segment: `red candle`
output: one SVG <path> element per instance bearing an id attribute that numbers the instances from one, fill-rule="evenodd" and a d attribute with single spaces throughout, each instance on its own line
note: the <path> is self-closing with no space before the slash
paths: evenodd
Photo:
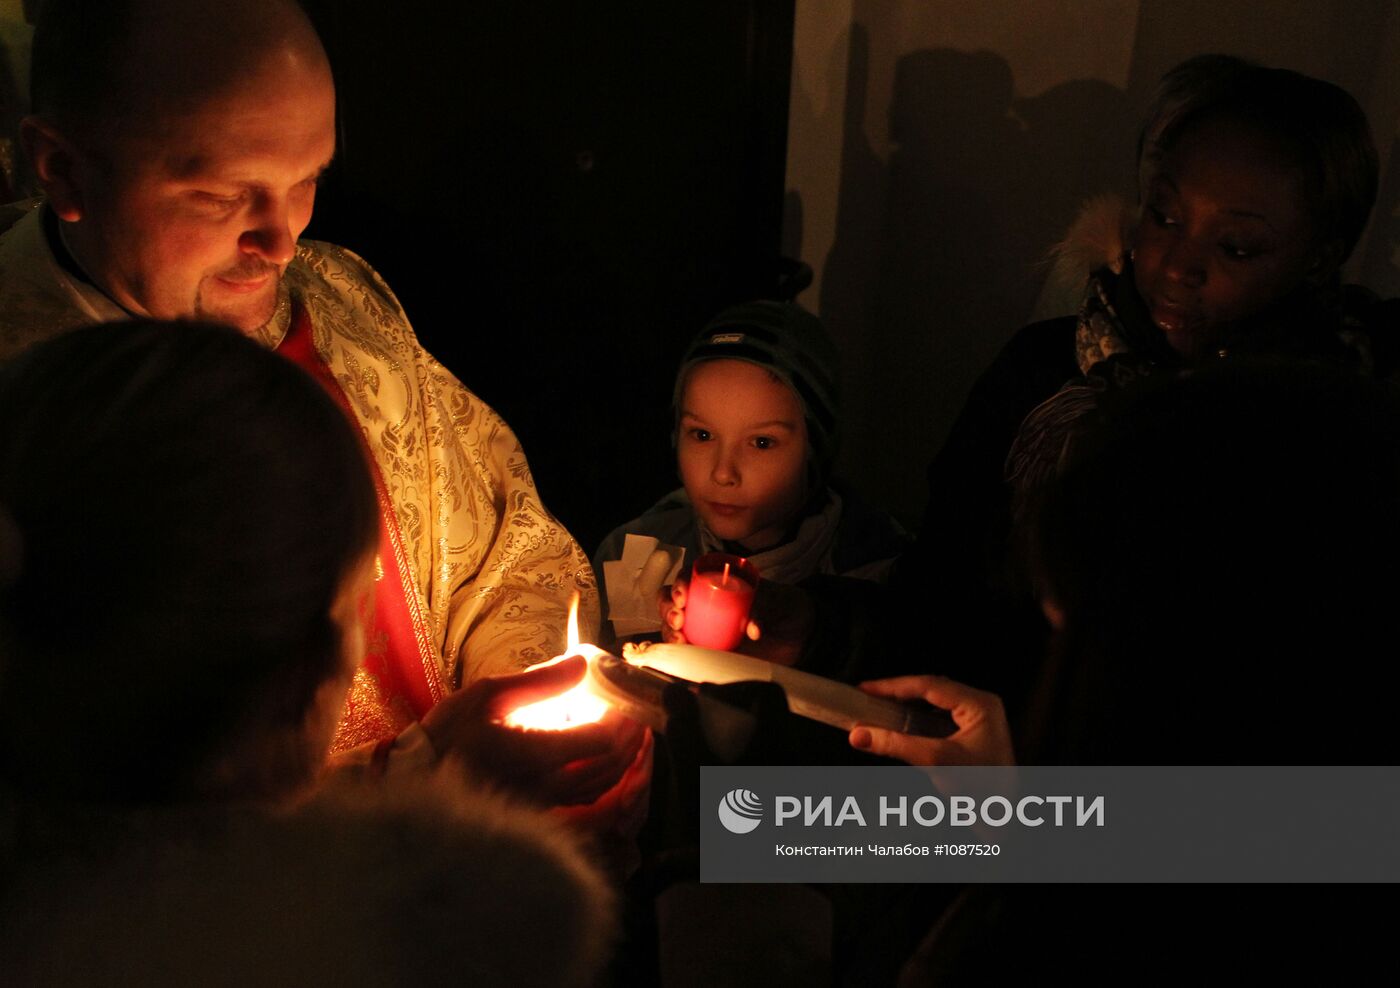
<path id="1" fill-rule="evenodd" d="M 757 568 L 745 558 L 722 553 L 711 553 L 700 557 L 694 564 L 685 610 L 683 632 L 687 641 L 703 647 L 730 651 L 743 641 L 759 576 Z"/>

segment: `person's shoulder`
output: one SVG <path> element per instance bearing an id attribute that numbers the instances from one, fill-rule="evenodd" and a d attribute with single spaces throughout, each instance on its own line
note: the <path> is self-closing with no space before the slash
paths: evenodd
<path id="1" fill-rule="evenodd" d="M 693 506 L 684 488 L 677 488 L 664 495 L 639 516 L 617 530 L 659 537 L 681 534 L 686 526 L 693 526 L 695 516 Z"/>
<path id="2" fill-rule="evenodd" d="M 913 542 L 912 536 L 888 512 L 869 501 L 847 483 L 835 479 L 831 486 L 841 499 L 841 512 L 836 541 L 832 554 L 832 566 L 839 574 L 868 578 L 883 579 L 894 562 Z"/>
<path id="3" fill-rule="evenodd" d="M 436 916 L 443 936 L 474 929 L 479 933 L 516 931 L 511 943 L 497 945 L 502 955 L 522 964 L 540 930 L 552 930 L 557 945 L 583 966 L 602 959 L 616 904 L 611 889 L 572 831 L 550 815 L 519 804 L 499 794 L 462 782 L 460 766 L 447 765 L 435 772 L 397 781 L 393 786 L 350 783 L 327 789 L 300 814 L 309 835 L 333 829 L 347 854 L 364 854 L 363 868 L 382 867 L 381 887 L 400 890 L 392 895 Z M 449 905 L 462 915 L 439 913 Z M 480 950 L 491 946 L 478 938 Z"/>
<path id="4" fill-rule="evenodd" d="M 682 487 L 668 493 L 640 515 L 614 529 L 602 540 L 594 557 L 595 567 L 602 562 L 620 558 L 626 536 L 630 534 L 654 537 L 664 543 L 685 545 L 693 540 L 695 524 L 693 508 Z"/>
<path id="5" fill-rule="evenodd" d="M 349 249 L 325 242 L 304 240 L 298 242 L 295 257 L 286 270 L 284 280 L 291 295 L 305 306 L 315 325 L 325 327 L 339 343 L 344 345 L 360 359 L 391 352 L 409 365 L 419 368 L 419 373 L 446 378 L 445 374 L 422 346 L 403 307 L 389 285 L 367 261 Z"/>
<path id="6" fill-rule="evenodd" d="M 585 984 L 602 968 L 613 936 L 617 902 L 607 880 L 586 853 L 578 837 L 559 820 L 539 810 L 519 805 L 496 793 L 463 784 L 458 766 L 449 765 L 411 786 L 374 787 L 367 806 L 364 793 L 351 792 L 341 804 L 331 806 L 329 821 L 339 835 L 345 814 L 364 813 L 367 825 L 362 846 L 369 860 L 385 862 L 385 885 L 398 884 L 403 894 L 385 900 L 385 909 L 456 957 L 464 950 L 469 960 L 465 969 L 490 982 Z M 405 860 L 395 863 L 384 857 L 385 845 L 406 848 Z M 425 974 L 432 971 L 432 962 L 424 961 Z"/>
<path id="7" fill-rule="evenodd" d="M 0 205 L 0 261 L 7 273 L 10 268 L 32 266 L 43 252 L 41 248 L 44 241 L 41 225 L 43 199 L 32 199 Z"/>
<path id="8" fill-rule="evenodd" d="M 36 219 L 30 222 L 37 222 L 37 213 L 44 200 L 40 198 L 34 198 L 0 205 L 0 236 L 6 234 L 21 220 L 30 215 L 35 215 Z"/>
<path id="9" fill-rule="evenodd" d="M 979 377 L 969 397 L 969 404 L 976 407 L 991 406 L 1019 409 L 1021 414 L 1055 391 L 1062 384 L 1079 373 L 1075 353 L 1075 339 L 1078 317 L 1066 316 L 1031 323 L 1015 333 Z"/>
<path id="10" fill-rule="evenodd" d="M 332 265 L 377 276 L 372 266 L 362 257 L 351 249 L 329 242 L 304 239 L 297 242 L 297 260 L 315 267 Z"/>
<path id="11" fill-rule="evenodd" d="M 586 984 L 603 967 L 615 929 L 616 902 L 612 890 L 575 835 L 559 820 L 494 793 L 463 784 L 458 766 L 450 765 L 406 785 L 359 787 L 321 798 L 322 820 L 310 819 L 310 834 L 334 835 L 332 843 L 345 842 L 347 825 L 353 829 L 350 894 L 373 894 L 377 882 L 380 908 L 365 917 L 374 925 L 389 919 L 404 939 L 383 956 L 383 977 L 393 980 L 405 964 L 435 983 L 443 965 L 489 983 Z"/>
<path id="12" fill-rule="evenodd" d="M 1001 466 L 1025 416 L 1080 373 L 1074 349 L 1078 317 L 1067 316 L 1032 323 L 1017 332 L 975 382 L 945 443 L 928 468 L 931 486 L 943 491 L 938 499 L 946 499 L 948 484 L 963 489 L 975 475 L 992 486 L 974 496 L 982 502 L 993 487 L 1000 491 Z"/>
<path id="13" fill-rule="evenodd" d="M 69 289 L 47 246 L 41 223 L 43 201 L 36 199 L 0 206 L 0 362 L 7 361 L 34 345 L 92 321 L 92 317 L 76 303 L 77 296 Z"/>
<path id="14" fill-rule="evenodd" d="M 1034 322 L 1018 330 L 1004 346 L 998 359 L 1003 362 L 1019 364 L 1074 363 L 1074 342 L 1079 318 L 1071 315 L 1058 317 Z"/>
<path id="15" fill-rule="evenodd" d="M 349 296 L 363 305 L 369 297 L 390 309 L 397 315 L 402 316 L 402 308 L 397 298 L 383 277 L 362 257 L 348 248 L 322 241 L 303 240 L 298 242 L 296 254 L 287 271 L 287 276 L 294 290 L 299 289 L 304 293 L 317 292 L 343 297 Z"/>
<path id="16" fill-rule="evenodd" d="M 979 380 L 979 391 L 1005 397 L 1040 396 L 1037 401 L 1058 389 L 1061 384 L 1080 373 L 1077 362 L 1075 341 L 1079 319 L 1075 316 L 1064 316 L 1032 323 L 1019 330 L 1011 337 Z"/>
<path id="17" fill-rule="evenodd" d="M 1354 345 L 1362 339 L 1368 349 L 1375 376 L 1386 381 L 1400 379 L 1400 298 L 1382 298 L 1360 285 L 1345 285 L 1342 291 L 1343 325 L 1344 341 Z"/>
<path id="18" fill-rule="evenodd" d="M 682 515 L 693 517 L 694 513 L 692 504 L 684 487 L 672 490 L 659 499 L 640 516 L 639 520 L 672 518 Z"/>

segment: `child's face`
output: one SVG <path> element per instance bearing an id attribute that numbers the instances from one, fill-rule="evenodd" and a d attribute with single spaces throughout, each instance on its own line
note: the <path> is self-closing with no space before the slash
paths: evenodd
<path id="1" fill-rule="evenodd" d="M 1213 348 L 1232 325 L 1257 314 L 1298 287 L 1320 258 L 1302 170 L 1278 143 L 1237 120 L 1217 117 L 1193 125 L 1163 158 L 1159 172 L 1148 189 L 1134 251 L 1135 282 L 1153 320 L 1178 352 L 1193 357 Z"/>
<path id="2" fill-rule="evenodd" d="M 807 499 L 805 477 L 807 438 L 801 405 L 791 390 L 763 368 L 745 361 L 712 360 L 697 364 L 690 372 L 682 395 L 678 442 L 678 462 L 682 480 L 696 512 L 717 536 L 756 551 L 776 545 Z"/>

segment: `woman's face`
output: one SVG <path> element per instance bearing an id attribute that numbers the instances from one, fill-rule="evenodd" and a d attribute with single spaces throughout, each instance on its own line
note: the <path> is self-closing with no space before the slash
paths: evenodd
<path id="1" fill-rule="evenodd" d="M 1320 267 L 1321 258 L 1303 170 L 1279 142 L 1236 119 L 1214 116 L 1191 126 L 1165 155 L 1147 191 L 1134 248 L 1135 284 L 1152 318 L 1175 350 L 1194 357 L 1215 348 L 1234 326 L 1284 298 Z"/>

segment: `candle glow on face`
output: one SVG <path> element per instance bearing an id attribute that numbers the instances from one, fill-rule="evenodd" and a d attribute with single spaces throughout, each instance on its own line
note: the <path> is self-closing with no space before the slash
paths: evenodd
<path id="1" fill-rule="evenodd" d="M 504 724 L 514 728 L 538 730 L 563 730 L 600 721 L 609 708 L 609 704 L 594 693 L 590 686 L 591 675 L 586 674 L 583 680 L 566 692 L 514 709 L 504 719 Z M 606 652 L 592 644 L 580 642 L 577 616 L 579 596 L 576 592 L 571 603 L 568 622 L 567 647 L 563 654 L 529 667 L 535 669 L 555 664 L 575 655 L 583 655 L 591 668 Z"/>

